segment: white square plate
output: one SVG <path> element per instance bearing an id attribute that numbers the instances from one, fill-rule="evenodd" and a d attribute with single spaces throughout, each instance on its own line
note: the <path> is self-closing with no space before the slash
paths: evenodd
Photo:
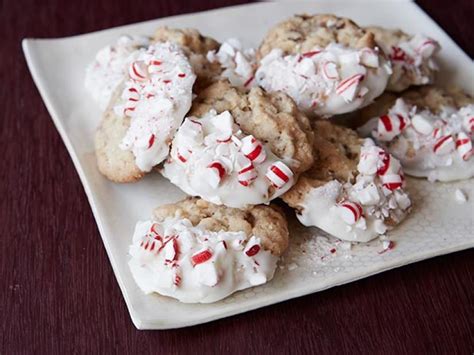
<path id="1" fill-rule="evenodd" d="M 182 304 L 172 299 L 156 295 L 145 296 L 137 287 L 128 268 L 128 248 L 136 220 L 149 218 L 153 207 L 181 199 L 184 194 L 157 174 L 153 174 L 136 184 L 120 185 L 109 182 L 98 173 L 94 154 L 93 135 L 100 118 L 100 111 L 85 90 L 83 85 L 86 66 L 100 48 L 112 42 L 121 34 L 152 34 L 157 26 L 193 27 L 219 40 L 238 36 L 247 46 L 256 46 L 270 27 L 294 13 L 331 13 L 352 18 L 362 25 L 374 24 L 402 28 L 411 33 L 423 32 L 438 40 L 443 48 L 439 58 L 441 69 L 440 81 L 444 84 L 456 83 L 472 93 L 473 89 L 468 77 L 474 70 L 471 60 L 427 15 L 411 2 L 356 2 L 348 1 L 301 3 L 260 3 L 156 20 L 68 38 L 39 40 L 27 39 L 23 41 L 23 49 L 34 80 L 58 130 L 72 158 L 85 189 L 116 277 L 126 301 L 133 323 L 140 329 L 162 329 L 182 327 L 206 322 L 325 289 L 423 259 L 474 246 L 473 214 L 474 204 L 473 180 L 448 184 L 431 184 L 425 181 L 410 179 L 409 185 L 416 206 L 411 216 L 391 236 L 396 242 L 396 248 L 383 254 L 377 254 L 381 248 L 378 242 L 355 248 L 349 253 L 337 248 L 334 242 L 323 237 L 309 238 L 322 233 L 315 229 L 304 229 L 295 222 L 291 222 L 291 246 L 273 280 L 266 285 L 240 292 L 225 300 L 214 304 Z M 471 198 L 468 204 L 458 205 L 454 198 L 455 188 L 462 188 Z"/>

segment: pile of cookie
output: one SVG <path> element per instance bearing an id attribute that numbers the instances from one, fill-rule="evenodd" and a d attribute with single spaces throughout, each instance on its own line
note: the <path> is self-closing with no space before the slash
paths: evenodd
<path id="1" fill-rule="evenodd" d="M 266 283 L 274 276 L 278 259 L 288 246 L 289 234 L 286 216 L 280 204 L 286 203 L 304 226 L 319 228 L 337 238 L 350 242 L 366 242 L 384 235 L 403 221 L 413 205 L 405 189 L 405 174 L 427 178 L 431 181 L 449 181 L 474 177 L 473 139 L 474 123 L 474 100 L 458 89 L 444 89 L 432 86 L 437 69 L 435 55 L 441 49 L 435 39 L 377 27 L 362 28 L 347 18 L 319 14 L 294 16 L 272 28 L 257 49 L 244 48 L 236 38 L 220 43 L 192 29 L 159 28 L 153 37 L 125 36 L 99 51 L 94 61 L 87 69 L 85 85 L 104 112 L 95 140 L 98 168 L 105 177 L 117 183 L 134 183 L 148 173 L 159 173 L 191 197 L 177 203 L 158 207 L 150 220 L 137 222 L 130 251 L 130 269 L 137 284 L 146 293 L 158 293 L 186 302 L 215 302 L 239 290 Z"/>

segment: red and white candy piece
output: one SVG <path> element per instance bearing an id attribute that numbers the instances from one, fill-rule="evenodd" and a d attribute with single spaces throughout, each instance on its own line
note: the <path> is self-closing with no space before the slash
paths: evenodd
<path id="1" fill-rule="evenodd" d="M 209 248 L 205 248 L 195 253 L 191 256 L 191 261 L 194 267 L 195 266 L 204 263 L 212 258 L 213 254 L 213 251 Z"/>
<path id="2" fill-rule="evenodd" d="M 368 67 L 377 68 L 379 65 L 379 60 L 378 55 L 373 49 L 369 48 L 365 48 L 361 50 L 360 55 L 360 62 L 364 65 Z"/>
<path id="3" fill-rule="evenodd" d="M 336 93 L 341 96 L 342 96 L 345 101 L 347 102 L 351 102 L 354 98 L 356 94 L 358 86 L 359 86 L 360 82 L 364 79 L 364 75 L 360 74 L 355 74 L 343 80 L 337 85 L 336 89 Z"/>
<path id="4" fill-rule="evenodd" d="M 468 116 L 464 118 L 463 123 L 463 124 L 465 128 L 468 132 L 474 132 L 474 116 Z"/>
<path id="5" fill-rule="evenodd" d="M 424 135 L 428 135 L 432 133 L 434 127 L 430 120 L 421 115 L 416 114 L 412 117 L 411 122 L 415 130 L 420 133 Z"/>
<path id="6" fill-rule="evenodd" d="M 180 150 L 179 147 L 176 151 L 176 158 L 183 163 L 186 163 L 189 159 L 192 153 L 192 151 L 188 149 L 184 149 Z"/>
<path id="7" fill-rule="evenodd" d="M 457 136 L 456 142 L 455 143 L 457 151 L 461 157 L 462 159 L 466 161 L 470 159 L 474 152 L 472 148 L 473 148 L 472 142 L 470 138 L 466 133 L 462 132 L 460 132 Z"/>
<path id="8" fill-rule="evenodd" d="M 241 141 L 242 145 L 241 150 L 244 155 L 254 163 L 260 164 L 264 162 L 266 158 L 266 154 L 265 149 L 262 143 L 256 139 L 251 135 L 244 137 Z"/>
<path id="9" fill-rule="evenodd" d="M 247 256 L 251 257 L 257 255 L 261 249 L 261 246 L 257 243 L 253 244 L 247 244 L 247 245 L 244 251 Z"/>
<path id="10" fill-rule="evenodd" d="M 207 177 L 211 180 L 208 181 L 212 187 L 216 188 L 219 184 L 222 179 L 223 179 L 227 172 L 225 165 L 220 161 L 216 160 L 212 162 L 207 167 L 210 173 L 211 174 Z"/>
<path id="11" fill-rule="evenodd" d="M 377 132 L 380 140 L 390 140 L 402 132 L 407 126 L 409 122 L 405 117 L 399 114 L 392 115 L 392 114 L 380 116 L 378 121 Z"/>
<path id="12" fill-rule="evenodd" d="M 451 153 L 455 148 L 455 142 L 452 136 L 451 135 L 448 135 L 444 136 L 440 137 L 442 138 L 437 139 L 433 147 L 433 150 L 435 154 L 439 155 L 443 155 Z"/>
<path id="13" fill-rule="evenodd" d="M 400 47 L 392 46 L 391 50 L 390 59 L 393 61 L 406 61 L 407 57 L 406 52 L 402 49 Z"/>
<path id="14" fill-rule="evenodd" d="M 256 170 L 254 166 L 251 163 L 244 167 L 238 171 L 238 180 L 240 184 L 247 187 L 248 186 L 256 179 L 258 175 Z"/>
<path id="15" fill-rule="evenodd" d="M 158 60 L 151 60 L 149 63 L 148 68 L 148 72 L 151 74 L 161 71 L 161 68 L 162 62 Z"/>
<path id="16" fill-rule="evenodd" d="M 384 187 L 391 191 L 395 190 L 402 187 L 403 185 L 403 176 L 399 174 L 386 174 L 381 177 L 382 181 Z"/>
<path id="17" fill-rule="evenodd" d="M 266 177 L 270 180 L 271 184 L 278 189 L 283 187 L 284 185 L 288 183 L 293 176 L 294 175 L 290 168 L 280 161 L 277 161 L 271 165 L 268 169 L 266 173 Z"/>
<path id="18" fill-rule="evenodd" d="M 146 81 L 148 78 L 147 66 L 146 65 L 143 61 L 136 61 L 130 64 L 129 71 L 130 78 L 136 81 Z"/>
<path id="19" fill-rule="evenodd" d="M 427 58 L 433 55 L 433 54 L 438 47 L 438 43 L 435 41 L 431 39 L 426 39 L 428 40 L 423 41 L 420 45 L 416 50 L 423 58 Z"/>
<path id="20" fill-rule="evenodd" d="M 337 70 L 337 66 L 335 62 L 331 61 L 326 61 L 321 64 L 321 66 L 323 75 L 326 79 L 331 80 L 338 80 L 339 78 L 339 74 Z"/>
<path id="21" fill-rule="evenodd" d="M 338 205 L 338 211 L 340 216 L 343 220 L 346 223 L 352 225 L 356 223 L 361 218 L 363 214 L 363 210 L 361 206 L 357 203 L 349 201 L 344 201 Z"/>
<path id="22" fill-rule="evenodd" d="M 131 114 L 135 109 L 138 104 L 138 100 L 127 100 L 124 107 L 124 111 L 123 112 L 125 116 L 130 116 Z"/>
<path id="23" fill-rule="evenodd" d="M 140 95 L 138 89 L 135 87 L 130 87 L 124 92 L 123 97 L 124 99 L 133 101 L 137 101 L 140 99 Z"/>

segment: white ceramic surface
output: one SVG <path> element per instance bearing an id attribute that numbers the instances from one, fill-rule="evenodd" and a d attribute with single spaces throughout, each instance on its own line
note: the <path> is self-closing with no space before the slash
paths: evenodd
<path id="1" fill-rule="evenodd" d="M 182 304 L 174 300 L 156 295 L 146 296 L 138 289 L 127 266 L 128 250 L 135 222 L 149 217 L 153 207 L 180 199 L 184 195 L 157 174 L 148 176 L 138 184 L 120 185 L 109 182 L 98 173 L 93 150 L 93 134 L 100 118 L 100 111 L 83 87 L 85 68 L 99 48 L 114 41 L 120 34 L 151 34 L 158 25 L 198 28 L 201 32 L 221 40 L 231 37 L 239 37 L 247 45 L 256 46 L 266 31 L 273 25 L 293 13 L 327 12 L 350 17 L 362 25 L 375 24 L 402 28 L 409 32 L 423 32 L 439 40 L 443 48 L 440 56 L 441 72 L 439 79 L 442 84 L 456 83 L 472 93 L 474 66 L 469 57 L 424 13 L 414 3 L 395 1 L 370 2 L 348 0 L 333 2 L 260 3 L 162 19 L 61 39 L 25 39 L 22 45 L 32 76 L 73 160 L 85 189 L 111 263 L 134 323 L 138 329 L 162 329 L 182 327 L 202 323 L 254 309 L 349 282 L 396 267 L 431 257 L 474 246 L 474 181 L 435 185 L 425 181 L 409 179 L 409 184 L 415 203 L 414 212 L 399 229 L 390 235 L 396 242 L 396 249 L 379 255 L 380 242 L 356 247 L 349 253 L 322 236 L 319 230 L 301 228 L 295 221 L 291 222 L 291 245 L 273 281 L 263 286 L 240 292 L 225 300 L 214 304 L 200 305 Z M 470 197 L 468 204 L 460 205 L 455 201 L 454 190 L 461 187 Z M 336 253 L 329 252 L 334 246 Z"/>

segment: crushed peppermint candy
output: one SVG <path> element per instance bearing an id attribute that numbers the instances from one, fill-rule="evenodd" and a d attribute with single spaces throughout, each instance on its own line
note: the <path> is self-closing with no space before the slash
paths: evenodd
<path id="1" fill-rule="evenodd" d="M 232 38 L 223 42 L 218 50 L 209 51 L 207 54 L 207 58 L 211 63 L 218 62 L 223 69 L 221 76 L 228 78 L 232 86 L 243 88 L 245 90 L 249 90 L 256 85 L 255 77 L 256 61 L 256 56 L 255 49 L 251 48 L 247 49 L 242 46 L 241 42 L 238 39 Z"/>
<path id="2" fill-rule="evenodd" d="M 246 135 L 234 121 L 231 112 L 225 111 L 219 114 L 212 109 L 208 114 L 201 118 L 187 117 L 173 139 L 171 153 L 162 170 L 163 175 L 189 195 L 198 196 L 210 202 L 236 208 L 241 208 L 245 206 L 266 203 L 287 191 L 294 183 L 294 177 L 291 168 L 272 153 L 268 146 L 251 135 Z"/>
<path id="3" fill-rule="evenodd" d="M 256 76 L 257 83 L 267 91 L 282 91 L 292 97 L 303 111 L 328 116 L 350 112 L 369 104 L 384 91 L 391 73 L 390 64 L 378 53 L 378 49 L 364 48 L 360 50 L 345 47 L 339 44 L 333 43 L 324 48 L 315 47 L 313 51 L 294 55 L 285 55 L 281 49 L 274 49 L 261 60 Z"/>
<path id="4" fill-rule="evenodd" d="M 262 247 L 260 239 L 256 236 L 247 237 L 243 232 L 212 232 L 191 224 L 188 219 L 168 219 L 163 222 L 147 221 L 137 223 L 133 238 L 133 243 L 130 247 L 131 258 L 129 265 L 136 283 L 147 294 L 155 292 L 188 303 L 208 303 L 220 300 L 239 290 L 262 284 L 272 279 L 278 258 Z"/>
<path id="5" fill-rule="evenodd" d="M 435 114 L 428 110 L 424 110 L 409 104 L 400 97 L 386 114 L 372 119 L 358 130 L 364 135 L 372 135 L 379 143 L 399 160 L 407 174 L 419 177 L 426 177 L 431 181 L 448 181 L 466 179 L 474 176 L 473 140 L 474 116 L 474 104 L 467 105 L 458 110 L 452 107 L 443 107 L 439 113 Z"/>

